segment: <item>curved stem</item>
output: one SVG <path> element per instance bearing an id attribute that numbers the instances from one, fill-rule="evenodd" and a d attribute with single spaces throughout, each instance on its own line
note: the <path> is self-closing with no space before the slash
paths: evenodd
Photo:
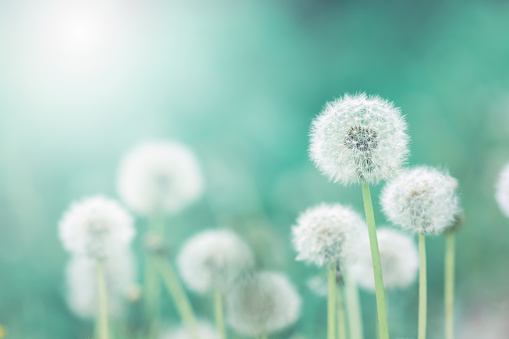
<path id="1" fill-rule="evenodd" d="M 98 335 L 100 339 L 108 339 L 109 337 L 108 309 L 107 296 L 106 284 L 105 280 L 104 265 L 103 261 L 98 260 L 96 266 L 96 270 L 97 286 L 99 307 L 97 320 L 99 325 L 97 327 L 98 331 Z"/>
<path id="2" fill-rule="evenodd" d="M 445 234 L 446 241 L 445 256 L 445 303 L 445 339 L 454 339 L 454 292 L 455 258 L 455 231 L 450 231 Z"/>
<path id="3" fill-rule="evenodd" d="M 346 324 L 345 312 L 344 308 L 343 297 L 342 288 L 341 284 L 337 284 L 337 288 L 336 292 L 337 298 L 337 321 L 338 339 L 347 339 Z"/>
<path id="4" fill-rule="evenodd" d="M 418 339 L 425 339 L 426 337 L 427 308 L 427 287 L 426 264 L 426 256 L 425 237 L 423 233 L 419 233 L 418 237 L 419 239 L 419 254 L 420 258 L 419 281 L 419 303 L 418 326 Z"/>
<path id="5" fill-rule="evenodd" d="M 214 295 L 215 303 L 215 315 L 216 325 L 218 329 L 222 339 L 227 339 L 227 335 L 225 326 L 224 321 L 223 309 L 222 300 L 222 294 L 220 288 L 216 286 Z"/>
<path id="6" fill-rule="evenodd" d="M 328 314 L 327 327 L 328 339 L 335 339 L 335 325 L 336 295 L 335 297 L 336 291 L 336 273 L 334 264 L 330 264 L 328 271 Z"/>
<path id="7" fill-rule="evenodd" d="M 388 339 L 389 337 L 387 318 L 386 304 L 382 273 L 380 256 L 379 252 L 374 215 L 370 192 L 369 185 L 365 180 L 361 182 L 364 205 L 369 234 L 374 273 L 376 296 L 377 303 L 378 323 L 379 335 L 380 339 Z"/>
<path id="8" fill-rule="evenodd" d="M 362 316 L 358 290 L 356 283 L 353 280 L 348 273 L 345 276 L 345 283 L 346 305 L 347 310 L 350 339 L 363 339 L 363 333 Z"/>

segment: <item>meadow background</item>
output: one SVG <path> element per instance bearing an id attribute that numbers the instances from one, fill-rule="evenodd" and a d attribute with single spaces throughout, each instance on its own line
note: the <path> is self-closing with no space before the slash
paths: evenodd
<path id="1" fill-rule="evenodd" d="M 457 247 L 457 325 L 459 338 L 508 338 L 509 296 L 509 222 L 498 209 L 494 199 L 494 186 L 501 168 L 509 158 L 509 3 L 502 1 L 448 1 L 202 0 L 86 0 L 0 0 L 0 322 L 14 339 L 55 339 L 86 338 L 93 326 L 75 317 L 64 303 L 64 267 L 68 258 L 57 238 L 57 222 L 71 201 L 99 192 L 116 197 L 116 172 L 123 154 L 140 141 L 151 139 L 175 139 L 190 145 L 198 155 L 206 180 L 205 198 L 169 220 L 167 238 L 173 254 L 187 237 L 207 227 L 232 227 L 254 247 L 260 267 L 288 272 L 304 299 L 303 316 L 296 326 L 281 336 L 303 335 L 309 338 L 324 336 L 326 302 L 310 293 L 305 281 L 317 270 L 295 261 L 289 231 L 300 211 L 321 201 L 348 203 L 363 213 L 360 188 L 331 184 L 317 172 L 307 155 L 309 124 L 326 102 L 348 92 L 366 91 L 394 101 L 407 117 L 411 139 L 409 164 L 445 165 L 459 181 L 467 224 L 459 235 Z M 429 338 L 442 338 L 443 292 L 443 239 L 438 237 L 428 240 Z M 392 337 L 415 337 L 417 325 L 417 284 L 407 290 L 388 293 L 389 321 Z M 376 313 L 374 294 L 361 292 L 366 338 L 375 338 Z M 200 315 L 213 319 L 210 301 L 193 296 L 193 302 Z M 377 198 L 381 185 L 373 190 L 377 224 L 385 224 Z M 176 314 L 164 294 L 164 313 L 169 322 L 176 322 Z M 141 234 L 146 222 L 140 218 L 137 223 Z M 141 249 L 139 236 L 134 247 Z"/>

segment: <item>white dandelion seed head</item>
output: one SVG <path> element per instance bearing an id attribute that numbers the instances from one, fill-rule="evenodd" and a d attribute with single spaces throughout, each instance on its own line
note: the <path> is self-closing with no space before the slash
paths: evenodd
<path id="1" fill-rule="evenodd" d="M 496 187 L 496 200 L 500 208 L 505 215 L 509 218 L 509 162 L 502 170 L 498 181 Z"/>
<path id="2" fill-rule="evenodd" d="M 129 152 L 122 161 L 119 172 L 117 185 L 120 196 L 127 205 L 135 211 L 141 214 L 149 214 L 159 210 L 168 213 L 175 213 L 183 209 L 201 197 L 204 189 L 203 179 L 200 167 L 194 153 L 185 145 L 175 142 L 148 142 L 140 144 Z"/>
<path id="3" fill-rule="evenodd" d="M 260 272 L 252 276 L 243 280 L 234 285 L 227 297 L 227 320 L 231 327 L 239 333 L 248 336 L 258 336 L 262 334 L 269 334 L 281 330 L 294 324 L 298 319 L 300 315 L 301 303 L 301 299 L 294 286 L 284 274 L 272 272 Z"/>
<path id="4" fill-rule="evenodd" d="M 207 230 L 194 236 L 184 244 L 177 258 L 177 266 L 183 280 L 189 289 L 198 293 L 205 293 L 211 291 L 217 286 L 225 292 L 236 280 L 249 273 L 254 269 L 255 262 L 254 255 L 249 246 L 234 233 L 228 230 Z"/>
<path id="5" fill-rule="evenodd" d="M 432 234 L 441 233 L 454 224 L 456 217 L 461 211 L 457 180 L 450 176 L 448 172 L 425 166 L 421 166 L 410 169 L 406 169 L 384 186 L 381 196 L 381 204 L 384 212 L 389 220 L 394 224 L 417 233 Z"/>
<path id="6" fill-rule="evenodd" d="M 193 334 L 189 332 L 187 328 L 183 326 L 176 327 L 172 327 L 162 331 L 158 338 L 161 339 L 196 339 Z M 217 329 L 209 323 L 205 321 L 197 321 L 196 329 L 197 335 L 199 339 L 221 339 L 221 336 Z"/>
<path id="7" fill-rule="evenodd" d="M 66 273 L 66 284 L 67 288 L 66 295 L 67 304 L 73 313 L 82 318 L 94 318 L 97 313 L 99 305 L 98 300 L 96 271 L 97 267 L 97 261 L 85 256 L 73 256 L 67 264 Z M 108 297 L 109 314 L 114 317 L 118 317 L 122 315 L 126 295 L 135 283 L 136 271 L 134 256 L 131 252 L 126 250 L 121 252 L 113 254 L 104 262 L 105 278 Z"/>
<path id="8" fill-rule="evenodd" d="M 118 251 L 129 246 L 135 234 L 135 230 L 133 226 L 133 220 L 129 213 L 114 200 L 101 196 L 95 196 L 72 204 L 68 211 L 65 212 L 59 226 L 59 235 L 65 249 L 76 255 L 84 255 L 100 259 L 106 257 L 113 252 Z"/>
<path id="9" fill-rule="evenodd" d="M 297 225 L 292 227 L 293 244 L 298 254 L 296 260 L 300 260 L 320 266 L 333 263 L 339 263 L 348 258 L 359 235 L 360 230 L 367 227 L 363 219 L 353 209 L 337 204 L 323 204 L 310 208 L 300 215 L 297 220 Z"/>
<path id="10" fill-rule="evenodd" d="M 393 176 L 399 169 L 409 154 L 408 146 L 409 138 L 406 133 L 407 125 L 399 109 L 393 103 L 376 96 L 367 96 L 364 92 L 351 96 L 346 94 L 342 97 L 326 104 L 325 109 L 312 121 L 310 145 L 310 156 L 321 173 L 334 182 L 339 182 L 345 185 L 365 181 L 376 184 L 381 180 L 385 180 Z"/>
<path id="11" fill-rule="evenodd" d="M 419 264 L 418 250 L 412 237 L 403 233 L 403 232 L 388 228 L 380 228 L 377 232 L 378 243 L 383 276 L 384 288 L 389 289 L 404 288 L 410 285 L 416 280 Z M 370 249 L 369 238 L 363 238 L 359 243 L 355 258 L 350 264 L 348 269 L 354 280 L 362 287 L 370 291 L 375 292 L 375 287 L 371 251 Z"/>

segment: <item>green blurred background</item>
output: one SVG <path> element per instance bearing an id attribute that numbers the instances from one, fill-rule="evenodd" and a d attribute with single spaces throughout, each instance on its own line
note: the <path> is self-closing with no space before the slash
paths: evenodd
<path id="1" fill-rule="evenodd" d="M 175 252 L 184 239 L 201 229 L 218 226 L 234 228 L 257 250 L 260 267 L 288 272 L 304 298 L 303 319 L 281 337 L 302 334 L 309 338 L 324 336 L 325 302 L 308 291 L 305 281 L 317 270 L 295 262 L 289 234 L 298 213 L 314 203 L 339 201 L 362 211 L 360 188 L 332 184 L 318 174 L 307 155 L 309 124 L 326 102 L 348 92 L 366 91 L 394 101 L 407 117 L 412 142 L 409 163 L 445 166 L 459 179 L 467 224 L 460 234 L 457 247 L 457 326 L 460 338 L 509 338 L 509 266 L 509 220 L 503 217 L 494 200 L 494 187 L 499 171 L 509 159 L 509 3 L 502 1 L 426 1 L 196 0 L 60 0 L 0 0 L 0 323 L 8 328 L 11 339 L 56 339 L 87 338 L 93 325 L 72 315 L 64 300 L 64 267 L 68 258 L 57 238 L 57 222 L 71 201 L 98 192 L 116 197 L 115 178 L 121 156 L 140 140 L 168 138 L 186 142 L 196 151 L 206 177 L 207 193 L 201 201 L 170 220 L 168 241 Z M 428 240 L 429 338 L 442 338 L 443 238 L 438 237 Z M 407 290 L 389 293 L 389 321 L 393 338 L 416 338 L 417 284 Z M 373 295 L 362 291 L 366 339 L 375 338 L 375 300 Z M 207 300 L 192 298 L 201 315 L 210 318 L 212 310 Z M 385 223 L 377 199 L 380 186 L 373 191 L 378 225 Z M 167 299 L 164 311 L 169 321 L 177 319 Z M 143 230 L 144 219 L 137 221 Z"/>

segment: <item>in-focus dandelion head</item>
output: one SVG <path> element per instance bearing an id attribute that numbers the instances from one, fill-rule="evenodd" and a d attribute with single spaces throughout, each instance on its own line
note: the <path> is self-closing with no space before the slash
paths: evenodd
<path id="1" fill-rule="evenodd" d="M 135 211 L 142 214 L 148 214 L 159 211 L 170 213 L 176 213 L 195 201 L 203 194 L 203 179 L 200 167 L 194 154 L 187 146 L 174 142 L 147 142 L 137 146 L 126 155 L 121 164 L 118 177 L 118 190 L 121 197 L 126 204 Z"/>
<path id="2" fill-rule="evenodd" d="M 403 288 L 407 287 L 416 280 L 419 264 L 418 250 L 414 242 L 413 238 L 397 230 L 386 228 L 380 228 L 377 232 L 378 241 L 383 277 L 384 286 L 386 289 Z M 375 285 L 373 273 L 372 257 L 368 238 L 364 238 L 359 241 L 355 257 L 352 261 L 349 267 L 349 271 L 357 283 L 364 288 L 373 292 L 375 291 Z"/>
<path id="3" fill-rule="evenodd" d="M 384 212 L 389 220 L 394 224 L 415 232 L 430 234 L 440 233 L 452 226 L 461 211 L 457 180 L 450 176 L 448 172 L 425 166 L 420 166 L 412 169 L 407 169 L 403 171 L 396 177 L 386 184 L 381 195 L 381 202 Z"/>
<path id="4" fill-rule="evenodd" d="M 328 104 L 312 123 L 310 147 L 310 157 L 315 163 L 318 169 L 332 181 L 344 184 L 358 183 L 364 180 L 374 183 L 387 179 L 394 175 L 408 156 L 408 144 L 409 138 L 406 133 L 407 125 L 399 109 L 390 102 L 376 96 L 367 96 L 364 92 L 353 96 L 347 95 Z"/>
<path id="5" fill-rule="evenodd" d="M 129 213 L 115 201 L 102 196 L 95 196 L 71 205 L 70 209 L 65 213 L 59 225 L 59 235 L 64 247 L 73 254 L 80 255 L 84 255 L 95 258 L 100 259 L 107 257 L 111 253 L 117 251 L 128 246 L 132 240 L 135 234 L 135 230 L 133 226 L 133 220 Z"/>
<path id="6" fill-rule="evenodd" d="M 496 187 L 496 200 L 500 208 L 505 215 L 509 218 L 509 162 L 503 169 L 500 174 Z"/>
<path id="7" fill-rule="evenodd" d="M 162 331 L 158 337 L 158 339 L 197 339 L 185 326 L 180 326 L 178 327 L 173 327 Z M 221 339 L 221 336 L 217 329 L 208 322 L 199 320 L 196 325 L 197 338 L 202 339 Z"/>
<path id="8" fill-rule="evenodd" d="M 276 332 L 294 324 L 298 319 L 300 315 L 301 303 L 301 299 L 295 288 L 285 275 L 279 273 L 269 272 L 260 272 L 250 277 L 245 279 L 234 285 L 229 294 L 227 300 L 227 319 L 232 328 L 243 335 L 254 336 Z"/>
<path id="9" fill-rule="evenodd" d="M 188 288 L 198 293 L 205 293 L 214 289 L 216 286 L 225 291 L 240 278 L 249 273 L 254 269 L 255 262 L 254 255 L 248 245 L 243 241 L 233 232 L 226 230 L 209 230 L 200 233 L 188 240 L 183 246 L 178 256 L 177 261 L 178 268 L 181 275 Z"/>
<path id="10" fill-rule="evenodd" d="M 296 259 L 300 260 L 320 266 L 333 263 L 339 263 L 350 255 L 357 238 L 360 230 L 366 227 L 365 223 L 361 217 L 349 207 L 345 207 L 339 204 L 323 204 L 310 208 L 300 215 L 297 221 L 297 225 L 292 228 L 293 244 L 298 254 Z"/>

